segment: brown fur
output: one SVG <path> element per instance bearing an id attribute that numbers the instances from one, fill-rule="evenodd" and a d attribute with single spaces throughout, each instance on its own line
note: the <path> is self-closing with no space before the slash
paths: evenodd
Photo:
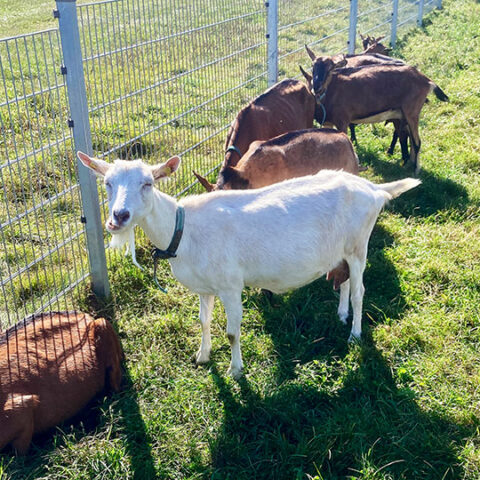
<path id="1" fill-rule="evenodd" d="M 428 78 L 413 67 L 405 65 L 374 65 L 355 68 L 338 68 L 339 62 L 335 62 L 333 57 L 317 57 L 313 63 L 313 86 L 317 100 L 323 104 L 326 112 L 325 123 L 333 125 L 341 131 L 346 132 L 349 123 L 359 123 L 363 120 L 374 115 L 385 113 L 391 115 L 393 111 L 398 111 L 408 128 L 411 144 L 410 159 L 418 172 L 419 168 L 418 156 L 420 148 L 420 139 L 418 127 L 420 112 L 428 94 L 432 91 L 442 100 L 447 99 L 446 95 L 432 82 Z M 391 119 L 384 116 L 381 121 Z M 316 85 L 316 77 L 320 79 Z"/>
<path id="2" fill-rule="evenodd" d="M 226 140 L 224 161 L 219 173 L 217 182 L 222 183 L 225 169 L 236 166 L 241 156 L 235 151 L 229 151 L 228 148 L 234 146 L 242 155 L 246 153 L 252 142 L 259 140 L 268 140 L 289 131 L 312 128 L 315 111 L 315 99 L 308 87 L 303 82 L 293 79 L 286 79 L 276 84 L 256 98 L 240 111 L 230 127 Z M 200 175 L 194 172 L 197 178 L 207 191 L 211 191 L 215 187 Z"/>
<path id="3" fill-rule="evenodd" d="M 317 173 L 323 169 L 343 170 L 357 175 L 359 171 L 358 159 L 354 151 L 352 144 L 346 135 L 333 129 L 307 129 L 284 134 L 267 141 L 254 141 L 235 167 L 225 169 L 223 182 L 217 184 L 217 189 L 249 189 L 258 188 L 269 185 L 288 179 Z"/>
<path id="4" fill-rule="evenodd" d="M 76 312 L 42 313 L 22 322 L 8 330 L 0 339 L 0 449 L 11 443 L 18 453 L 23 454 L 27 452 L 33 435 L 47 430 L 77 414 L 89 401 L 107 385 L 114 391 L 119 391 L 122 377 L 121 367 L 122 351 L 118 337 L 109 322 L 102 318 L 95 320 L 87 314 Z"/>
<path id="5" fill-rule="evenodd" d="M 384 44 L 380 43 L 380 40 L 383 40 L 384 36 L 376 37 L 378 38 L 372 37 L 371 38 L 368 34 L 365 38 L 361 33 L 360 35 L 364 51 L 363 53 L 378 53 L 384 55 L 388 55 L 389 49 Z"/>
<path id="6" fill-rule="evenodd" d="M 315 100 L 309 90 L 303 82 L 293 79 L 285 79 L 270 88 L 252 101 L 238 113 L 229 130 L 225 145 L 225 160 L 224 165 L 233 166 L 238 162 L 239 156 L 235 152 L 227 151 L 228 147 L 233 145 L 238 148 L 243 155 L 247 150 L 252 142 L 258 140 L 267 140 L 284 133 L 295 130 L 311 128 L 313 124 L 315 105 Z"/>

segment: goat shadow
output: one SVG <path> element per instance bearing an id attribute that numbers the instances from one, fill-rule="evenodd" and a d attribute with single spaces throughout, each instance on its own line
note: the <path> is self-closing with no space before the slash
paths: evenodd
<path id="1" fill-rule="evenodd" d="M 448 211 L 449 215 L 455 215 L 462 216 L 468 206 L 472 204 L 467 191 L 463 186 L 452 180 L 440 177 L 422 167 L 418 176 L 423 184 L 395 199 L 395 211 L 406 217 L 428 217 L 442 211 Z M 375 151 L 367 147 L 359 145 L 356 148 L 361 164 L 367 166 L 382 177 L 386 182 L 394 181 L 404 177 L 413 175 L 413 170 L 409 162 L 404 166 L 402 161 L 394 157 L 389 161 L 382 160 Z"/>
<path id="2" fill-rule="evenodd" d="M 332 355 L 338 358 L 344 357 L 349 350 L 347 341 L 351 327 L 351 312 L 346 326 L 340 322 L 337 313 L 339 293 L 334 291 L 331 283 L 322 278 L 311 284 L 283 295 L 274 295 L 271 301 L 257 290 L 247 290 L 245 301 L 246 306 L 260 311 L 264 320 L 266 332 L 271 336 L 275 351 L 278 355 L 277 375 L 277 383 L 294 378 L 296 366 L 309 362 L 323 355 Z M 387 248 L 394 243 L 394 237 L 380 225 L 376 224 L 371 236 L 367 256 L 367 265 L 363 278 L 365 289 L 362 317 L 362 332 L 368 331 L 370 325 L 382 323 L 388 318 L 393 320 L 400 317 L 405 308 L 405 301 L 398 276 L 394 266 L 385 253 Z"/>
<path id="3" fill-rule="evenodd" d="M 106 389 L 92 399 L 81 412 L 58 426 L 46 432 L 34 436 L 27 456 L 16 456 L 12 448 L 8 446 L 0 455 L 3 465 L 4 472 L 9 479 L 36 478 L 46 473 L 45 468 L 47 455 L 63 444 L 62 435 L 55 432 L 58 430 L 73 436 L 76 442 L 87 436 L 94 436 L 107 425 L 105 411 L 111 409 L 114 417 L 121 425 L 121 434 L 125 439 L 124 445 L 130 460 L 130 466 L 134 478 L 139 480 L 156 478 L 156 473 L 150 445 L 151 441 L 147 432 L 138 404 L 138 397 L 129 374 L 124 365 L 122 387 L 120 392 L 107 395 Z M 87 299 L 83 309 L 89 313 L 95 318 L 102 316 L 112 323 L 115 327 L 113 307 L 109 305 L 105 306 L 91 294 Z"/>
<path id="4" fill-rule="evenodd" d="M 258 479 L 287 480 L 312 477 L 334 479 L 349 478 L 362 473 L 384 470 L 385 478 L 419 478 L 435 480 L 463 478 L 464 472 L 458 462 L 458 452 L 455 447 L 467 436 L 474 434 L 475 426 L 460 425 L 439 415 L 424 411 L 417 405 L 414 392 L 405 384 L 397 385 L 387 362 L 373 344 L 370 337 L 360 344 L 359 365 L 349 370 L 343 378 L 332 378 L 327 375 L 340 376 L 334 355 L 326 351 L 322 356 L 326 366 L 328 388 L 322 388 L 323 379 L 304 383 L 287 382 L 273 386 L 265 392 L 256 391 L 244 377 L 240 380 L 238 386 L 227 380 L 212 365 L 211 374 L 217 389 L 217 395 L 224 407 L 223 422 L 215 438 L 211 440 L 211 464 L 197 467 L 204 472 L 204 478 L 241 480 L 254 478 Z M 336 390 L 331 387 L 336 380 L 341 386 Z"/>
<path id="5" fill-rule="evenodd" d="M 151 448 L 152 441 L 149 435 L 139 407 L 138 395 L 129 372 L 126 367 L 126 363 L 124 358 L 123 367 L 123 376 L 122 389 L 120 393 L 115 395 L 114 411 L 122 426 L 123 435 L 125 439 L 124 443 L 130 462 L 133 478 L 137 480 L 153 479 L 157 476 Z M 115 318 L 115 311 L 113 303 L 105 304 L 91 293 L 87 299 L 90 309 L 93 309 L 97 316 L 102 316 L 108 320 L 116 327 Z M 117 331 L 120 341 L 122 341 L 123 333 Z"/>

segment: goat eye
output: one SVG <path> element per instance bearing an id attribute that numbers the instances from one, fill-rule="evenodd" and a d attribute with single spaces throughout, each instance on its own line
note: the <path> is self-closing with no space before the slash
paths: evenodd
<path id="1" fill-rule="evenodd" d="M 146 190 L 150 188 L 151 186 L 152 188 L 152 183 L 148 182 L 148 183 L 143 184 L 143 187 L 142 188 Z"/>
<path id="2" fill-rule="evenodd" d="M 111 189 L 111 183 L 109 182 L 105 182 L 105 186 L 107 189 Z"/>

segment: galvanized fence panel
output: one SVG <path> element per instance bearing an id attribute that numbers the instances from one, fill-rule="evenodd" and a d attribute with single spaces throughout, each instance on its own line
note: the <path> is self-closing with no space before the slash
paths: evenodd
<path id="1" fill-rule="evenodd" d="M 81 221 L 81 208 L 79 188 L 76 178 L 74 155 L 68 123 L 68 115 L 65 84 L 59 68 L 61 61 L 58 30 L 52 30 L 0 40 L 0 77 L 3 85 L 0 100 L 0 182 L 0 240 L 1 244 L 0 271 L 1 293 L 4 301 L 0 303 L 0 330 L 18 321 L 28 314 L 47 309 L 69 309 L 74 302 L 74 288 L 89 275 L 83 225 Z"/>
<path id="2" fill-rule="evenodd" d="M 378 0 L 374 1 L 368 0 L 359 0 L 357 29 L 358 33 L 366 36 L 368 35 L 375 38 L 386 37 L 381 41 L 384 45 L 388 46 L 390 39 L 391 27 L 392 21 L 393 5 L 392 0 Z M 363 49 L 360 38 L 358 36 L 356 53 L 360 53 Z"/>
<path id="3" fill-rule="evenodd" d="M 115 0 L 78 6 L 78 10 L 94 151 L 101 156 L 112 158 L 141 158 L 150 163 L 164 161 L 171 155 L 178 154 L 182 156 L 182 166 L 173 179 L 163 184 L 162 188 L 172 193 L 181 194 L 194 184 L 193 169 L 205 175 L 222 161 L 226 131 L 240 108 L 267 87 L 266 48 L 266 11 L 263 1 L 233 2 L 205 0 L 193 2 L 189 0 L 162 2 L 151 0 Z"/>
<path id="4" fill-rule="evenodd" d="M 325 1 L 316 3 L 306 0 L 298 1 L 284 1 L 280 3 L 279 16 L 279 72 L 280 78 L 301 76 L 298 65 L 302 65 L 306 69 L 310 68 L 311 62 L 305 50 L 305 45 L 309 46 L 317 55 L 343 52 L 346 53 L 349 27 L 349 18 L 350 8 L 348 2 Z"/>
<path id="5" fill-rule="evenodd" d="M 395 42 L 397 28 L 402 32 L 419 22 L 420 17 L 441 6 L 441 0 L 352 0 L 348 2 L 296 0 L 249 1 L 217 0 L 104 0 L 75 6 L 72 10 L 78 16 L 80 57 L 74 63 L 83 65 L 86 95 L 82 100 L 88 111 L 85 128 L 91 130 L 91 137 L 83 132 L 82 148 L 104 158 L 141 158 L 151 163 L 163 161 L 175 153 L 183 157 L 182 167 L 174 178 L 163 184 L 162 189 L 179 196 L 195 186 L 192 170 L 208 176 L 222 162 L 227 129 L 239 110 L 278 77 L 299 77 L 298 64 L 309 67 L 310 61 L 303 48 L 306 43 L 319 55 L 361 50 L 358 34 L 389 35 Z M 59 70 L 63 62 L 70 63 L 69 41 L 64 42 L 65 52 L 61 53 L 59 31 L 52 30 L 0 40 L 0 146 L 2 153 L 0 168 L 2 187 L 0 191 L 0 281 L 1 287 L 0 330 L 35 312 L 50 309 L 67 309 L 75 306 L 76 287 L 84 282 L 103 259 L 88 263 L 86 235 L 73 141 L 78 131 L 68 127 L 68 119 L 76 113 L 68 110 L 67 79 Z M 103 231 L 95 231 L 97 251 L 101 251 L 106 241 Z M 104 194 L 102 189 L 102 216 L 106 216 Z M 69 85 L 71 97 L 79 94 Z M 94 202 L 95 188 L 87 199 Z"/>

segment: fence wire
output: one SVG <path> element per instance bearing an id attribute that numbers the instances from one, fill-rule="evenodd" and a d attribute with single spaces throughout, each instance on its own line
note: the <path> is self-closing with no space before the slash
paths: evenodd
<path id="1" fill-rule="evenodd" d="M 0 98 L 0 147 L 2 152 L 0 167 L 0 239 L 2 253 L 0 263 L 0 282 L 3 301 L 0 305 L 0 331 L 31 313 L 54 308 L 68 308 L 73 302 L 73 289 L 88 276 L 87 255 L 84 243 L 84 228 L 80 221 L 81 215 L 80 199 L 76 177 L 72 142 L 67 120 L 68 116 L 65 85 L 59 70 L 60 60 L 59 37 L 56 28 L 33 34 L 22 35 L 0 41 L 0 75 L 4 94 Z"/>
<path id="2" fill-rule="evenodd" d="M 216 0 L 180 1 L 123 0 L 79 6 L 79 17 L 94 150 L 101 155 L 112 158 L 141 158 L 150 163 L 164 161 L 174 154 L 182 155 L 182 167 L 172 180 L 163 187 L 172 194 L 182 191 L 194 182 L 192 170 L 206 173 L 222 161 L 226 131 L 238 110 L 254 96 L 266 88 L 266 67 L 265 10 L 263 2 L 220 2 Z"/>
<path id="3" fill-rule="evenodd" d="M 227 130 L 239 110 L 267 88 L 267 10 L 264 0 L 198 0 L 105 0 L 77 5 L 77 10 L 93 151 L 96 155 L 108 158 L 142 158 L 149 163 L 158 163 L 177 153 L 184 159 L 180 171 L 161 187 L 169 193 L 180 196 L 195 185 L 192 169 L 206 175 L 214 171 L 222 161 Z M 50 309 L 67 310 L 76 307 L 77 288 L 90 276 L 72 133 L 69 124 L 68 93 L 61 67 L 63 61 L 58 30 L 53 29 L 0 40 L 0 181 L 0 286 L 0 331 L 30 314 Z M 318 54 L 334 54 L 348 50 L 350 2 L 339 3 L 332 0 L 278 0 L 278 78 L 299 77 L 298 64 L 307 68 L 311 64 L 303 46 L 307 44 Z M 358 0 L 357 32 L 376 36 L 385 35 L 387 44 L 392 27 L 392 0 Z M 398 26 L 400 35 L 417 23 L 421 0 L 398 0 Z M 422 3 L 424 16 L 439 5 L 439 0 L 426 0 Z M 356 51 L 363 49 L 357 37 Z M 101 187 L 104 217 L 106 207 Z"/>

